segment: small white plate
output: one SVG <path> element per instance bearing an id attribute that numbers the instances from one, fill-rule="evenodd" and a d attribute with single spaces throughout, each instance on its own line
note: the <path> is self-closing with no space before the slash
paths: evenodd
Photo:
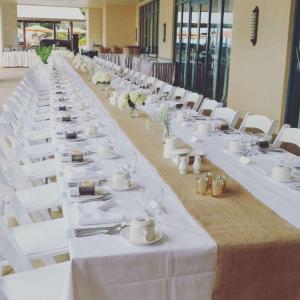
<path id="1" fill-rule="evenodd" d="M 164 235 L 162 231 L 158 229 L 155 230 L 156 236 L 157 237 L 153 240 L 148 242 L 142 242 L 142 241 L 139 243 L 132 243 L 134 242 L 130 241 L 129 236 L 130 226 L 127 226 L 120 231 L 120 235 L 129 242 L 133 244 L 140 245 L 148 245 L 153 244 L 163 239 Z"/>
<path id="2" fill-rule="evenodd" d="M 95 135 L 87 135 L 86 133 L 85 138 L 94 138 L 103 137 L 103 134 L 99 133 Z"/>
<path id="3" fill-rule="evenodd" d="M 118 154 L 114 153 L 110 154 L 112 155 L 107 156 L 98 154 L 98 157 L 102 159 L 113 159 L 118 157 Z"/>
<path id="4" fill-rule="evenodd" d="M 128 191 L 134 189 L 138 187 L 138 184 L 134 182 L 132 182 L 130 183 L 130 187 L 126 188 L 117 188 L 112 186 L 111 180 L 108 180 L 107 183 L 108 186 L 112 189 L 116 191 Z"/>
<path id="5" fill-rule="evenodd" d="M 277 181 L 273 179 L 272 175 L 269 174 L 270 179 L 274 181 L 274 182 L 281 183 L 292 183 L 296 181 L 296 177 L 295 176 L 291 176 L 289 179 L 282 181 Z"/>

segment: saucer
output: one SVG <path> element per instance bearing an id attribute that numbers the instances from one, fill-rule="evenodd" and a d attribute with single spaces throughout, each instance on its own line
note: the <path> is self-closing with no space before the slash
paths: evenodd
<path id="1" fill-rule="evenodd" d="M 140 245 L 148 245 L 153 244 L 163 239 L 164 235 L 162 231 L 158 229 L 155 230 L 156 236 L 156 238 L 154 240 L 147 242 L 133 243 L 129 238 L 129 234 L 130 226 L 124 228 L 120 231 L 120 235 L 129 242 L 133 244 Z"/>
<path id="2" fill-rule="evenodd" d="M 110 155 L 104 155 L 98 154 L 98 157 L 102 159 L 113 159 L 118 157 L 119 156 L 115 153 L 111 153 Z"/>
<path id="3" fill-rule="evenodd" d="M 118 191 L 128 191 L 134 189 L 138 187 L 138 184 L 134 182 L 131 182 L 129 187 L 127 188 L 117 188 L 112 186 L 112 184 L 111 179 L 107 181 L 108 186 L 112 189 Z"/>
<path id="4" fill-rule="evenodd" d="M 288 179 L 282 181 L 278 181 L 274 179 L 273 178 L 271 174 L 269 174 L 270 179 L 275 182 L 280 183 L 292 183 L 296 181 L 296 177 L 294 176 L 292 176 Z"/>

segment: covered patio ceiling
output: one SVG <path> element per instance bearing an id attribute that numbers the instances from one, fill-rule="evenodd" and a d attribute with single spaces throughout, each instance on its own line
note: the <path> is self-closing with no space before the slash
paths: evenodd
<path id="1" fill-rule="evenodd" d="M 43 6 L 23 5 L 17 5 L 17 17 L 19 21 L 46 21 L 44 20 L 51 21 L 84 21 L 85 17 L 82 13 L 79 8 L 67 7 L 57 7 L 49 6 L 46 10 Z"/>
<path id="2" fill-rule="evenodd" d="M 140 0 L 3 0 L 2 3 L 16 3 L 22 5 L 30 5 L 49 6 L 70 7 L 78 7 L 82 8 L 97 7 L 101 7 L 104 5 L 109 4 L 113 5 L 122 4 L 136 4 L 140 2 Z"/>

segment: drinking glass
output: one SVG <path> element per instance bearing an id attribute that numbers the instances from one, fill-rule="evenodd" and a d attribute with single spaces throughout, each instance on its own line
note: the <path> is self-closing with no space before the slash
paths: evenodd
<path id="1" fill-rule="evenodd" d="M 163 211 L 163 206 L 165 194 L 163 186 L 162 188 L 146 188 L 148 189 L 143 188 L 141 192 L 141 201 L 142 205 L 146 212 L 148 214 L 152 215 L 152 214 L 156 215 L 160 215 Z"/>
<path id="2" fill-rule="evenodd" d="M 133 176 L 135 174 L 137 166 L 137 162 L 138 158 L 137 153 L 134 151 L 133 153 L 129 155 L 125 158 L 122 166 L 122 170 L 126 173 L 127 173 L 131 176 Z"/>

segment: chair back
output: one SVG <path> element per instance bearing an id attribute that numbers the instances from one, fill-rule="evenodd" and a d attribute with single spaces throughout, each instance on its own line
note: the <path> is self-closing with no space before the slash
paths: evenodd
<path id="1" fill-rule="evenodd" d="M 296 146 L 300 147 L 300 129 L 298 128 L 291 128 L 290 125 L 286 124 L 284 125 L 283 125 L 275 140 L 273 144 L 273 146 L 278 147 L 280 147 L 282 143 L 288 143 L 298 145 Z"/>
<path id="2" fill-rule="evenodd" d="M 185 94 L 186 92 L 186 90 L 184 88 L 176 87 L 173 94 L 172 99 L 173 101 L 177 101 L 182 102 Z"/>
<path id="3" fill-rule="evenodd" d="M 248 128 L 258 129 L 262 131 L 265 135 L 264 137 L 268 137 L 272 138 L 272 136 L 274 133 L 278 125 L 278 121 L 274 120 L 271 120 L 267 117 L 266 116 L 249 113 L 247 113 L 239 129 L 240 131 L 244 131 Z"/>
<path id="4" fill-rule="evenodd" d="M 239 119 L 241 113 L 238 111 L 234 111 L 233 109 L 226 107 L 217 107 L 211 115 L 210 119 L 222 119 L 226 121 L 228 123 L 229 127 L 234 128 L 236 124 Z"/>
<path id="5" fill-rule="evenodd" d="M 206 98 L 204 98 L 199 108 L 199 111 L 211 111 L 211 115 L 213 113 L 216 108 L 224 106 L 222 102 L 218 102 L 215 100 L 210 99 Z"/>

